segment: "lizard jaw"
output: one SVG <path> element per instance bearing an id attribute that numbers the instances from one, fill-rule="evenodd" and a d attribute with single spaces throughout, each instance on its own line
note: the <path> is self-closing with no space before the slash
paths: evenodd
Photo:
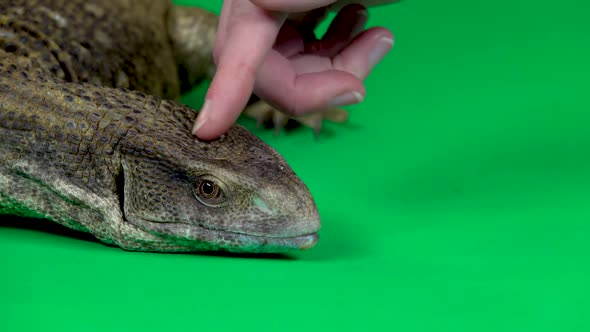
<path id="1" fill-rule="evenodd" d="M 131 224 L 152 235 L 156 235 L 170 246 L 161 246 L 161 251 L 183 251 L 188 252 L 193 251 L 223 250 L 234 252 L 267 253 L 278 253 L 309 249 L 315 246 L 319 239 L 318 232 L 287 237 L 254 235 L 232 231 L 210 229 L 199 225 L 192 225 L 176 222 L 163 222 L 148 220 L 141 220 L 125 219 Z M 176 243 L 182 244 L 182 248 L 176 245 Z M 169 250 L 165 249 L 168 247 L 172 249 Z"/>

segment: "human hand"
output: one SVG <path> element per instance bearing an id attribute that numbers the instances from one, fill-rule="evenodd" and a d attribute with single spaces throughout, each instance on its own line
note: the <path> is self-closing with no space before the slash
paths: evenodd
<path id="1" fill-rule="evenodd" d="M 314 39 L 313 29 L 328 6 L 340 4 L 334 0 L 225 0 L 218 28 L 214 55 L 217 65 L 217 72 L 212 81 L 203 106 L 194 127 L 193 133 L 202 139 L 214 139 L 228 130 L 235 121 L 246 104 L 252 92 L 267 102 L 289 114 L 298 115 L 327 108 L 357 103 L 363 100 L 365 93 L 363 82 L 371 70 L 385 55 L 393 45 L 393 38 L 390 32 L 383 28 L 363 29 L 367 19 L 365 7 L 358 5 L 347 6 L 340 11 L 321 40 Z M 367 2 L 393 2 L 389 0 L 367 0 Z"/>

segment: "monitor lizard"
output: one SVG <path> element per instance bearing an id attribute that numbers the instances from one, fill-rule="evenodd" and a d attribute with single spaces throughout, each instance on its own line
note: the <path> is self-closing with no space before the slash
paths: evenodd
<path id="1" fill-rule="evenodd" d="M 103 242 L 136 251 L 177 252 L 212 250 L 259 253 L 306 249 L 317 244 L 320 220 L 315 203 L 307 187 L 277 152 L 241 126 L 235 125 L 220 139 L 208 142 L 199 141 L 190 133 L 197 112 L 175 101 L 185 88 L 214 71 L 211 53 L 215 38 L 216 16 L 202 9 L 176 6 L 165 0 L 3 0 L 0 8 L 0 214 L 44 218 L 76 230 L 90 233 Z"/>

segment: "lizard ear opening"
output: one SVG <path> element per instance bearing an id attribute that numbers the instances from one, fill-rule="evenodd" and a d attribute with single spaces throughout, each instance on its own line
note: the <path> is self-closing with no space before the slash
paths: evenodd
<path id="1" fill-rule="evenodd" d="M 119 204 L 120 210 L 124 215 L 125 211 L 125 180 L 124 169 L 122 168 L 115 178 L 116 192 L 116 194 L 119 200 Z"/>

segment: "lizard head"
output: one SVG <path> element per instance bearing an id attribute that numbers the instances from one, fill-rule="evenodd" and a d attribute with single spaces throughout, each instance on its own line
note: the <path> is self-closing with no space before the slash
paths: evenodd
<path id="1" fill-rule="evenodd" d="M 233 126 L 229 132 L 216 141 L 202 143 L 189 134 L 161 130 L 129 138 L 123 143 L 122 156 L 123 183 L 118 186 L 123 190 L 122 207 L 125 221 L 135 226 L 137 230 L 136 239 L 142 243 L 151 242 L 157 251 L 178 251 L 223 250 L 241 252 L 278 252 L 310 248 L 317 242 L 320 219 L 313 199 L 307 187 L 278 153 L 241 126 Z"/>

